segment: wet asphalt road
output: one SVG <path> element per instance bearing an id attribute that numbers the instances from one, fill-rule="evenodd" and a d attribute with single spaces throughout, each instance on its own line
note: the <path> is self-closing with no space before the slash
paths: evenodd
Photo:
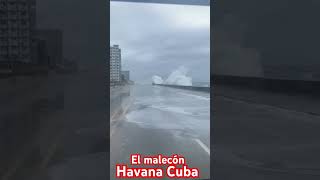
<path id="1" fill-rule="evenodd" d="M 175 154 L 179 154 L 185 157 L 189 167 L 196 167 L 200 169 L 200 178 L 209 178 L 210 174 L 210 94 L 206 93 L 163 87 L 147 85 L 136 85 L 131 87 L 131 104 L 126 114 L 120 118 L 116 124 L 111 127 L 110 152 L 111 164 L 111 179 L 115 179 L 115 164 L 120 163 L 129 163 L 130 154 L 138 153 L 144 155 L 153 155 L 162 154 L 168 156 Z"/>

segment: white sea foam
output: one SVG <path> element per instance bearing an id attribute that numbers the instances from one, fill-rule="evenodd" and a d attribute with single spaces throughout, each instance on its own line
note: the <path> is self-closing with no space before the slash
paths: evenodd
<path id="1" fill-rule="evenodd" d="M 179 94 L 186 96 L 188 96 L 202 100 L 204 100 L 209 101 L 210 99 L 210 97 L 206 97 L 198 95 L 191 94 L 187 93 L 179 92 Z"/>
<path id="2" fill-rule="evenodd" d="M 166 84 L 175 85 L 188 86 L 192 86 L 192 78 L 188 76 L 187 77 L 188 71 L 189 70 L 185 67 L 184 66 L 180 66 L 170 74 L 166 80 L 163 80 L 163 78 L 159 76 L 155 75 L 152 77 L 153 81 L 153 83 L 158 84 Z"/>
<path id="3" fill-rule="evenodd" d="M 192 113 L 188 112 L 184 109 L 179 107 L 174 107 L 162 106 L 158 106 L 152 105 L 151 107 L 156 109 L 169 112 L 182 114 L 189 115 L 193 115 Z"/>
<path id="4" fill-rule="evenodd" d="M 163 80 L 162 77 L 155 75 L 152 77 L 153 83 L 158 84 L 163 84 Z"/>

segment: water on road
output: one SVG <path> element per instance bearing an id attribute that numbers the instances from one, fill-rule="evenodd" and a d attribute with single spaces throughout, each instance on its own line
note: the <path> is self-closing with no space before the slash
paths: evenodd
<path id="1" fill-rule="evenodd" d="M 179 154 L 185 157 L 189 167 L 199 168 L 200 172 L 200 178 L 209 178 L 210 168 L 210 94 L 206 93 L 149 85 L 136 85 L 131 87 L 130 97 L 131 101 L 128 111 L 122 118 L 120 118 L 115 126 L 111 126 L 111 141 L 110 145 L 111 151 L 111 179 L 115 178 L 115 164 L 119 163 L 124 164 L 129 164 L 130 154 L 138 153 L 142 155 L 153 155 L 162 154 L 168 156 L 175 154 Z"/>

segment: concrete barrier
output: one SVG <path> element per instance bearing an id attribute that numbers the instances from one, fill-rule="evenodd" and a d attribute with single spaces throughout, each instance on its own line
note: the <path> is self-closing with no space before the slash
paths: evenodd
<path id="1" fill-rule="evenodd" d="M 213 84 L 233 86 L 253 89 L 269 91 L 276 92 L 280 92 L 288 94 L 288 93 L 314 95 L 320 96 L 320 81 L 295 80 L 279 79 L 264 78 L 256 77 L 246 77 L 232 76 L 216 75 L 212 75 L 211 79 L 212 79 Z"/>
<path id="2" fill-rule="evenodd" d="M 155 85 L 169 87 L 181 89 L 196 91 L 207 92 L 209 93 L 210 91 L 210 87 L 205 87 L 189 86 L 174 85 L 160 84 L 152 84 Z"/>
<path id="3" fill-rule="evenodd" d="M 56 121 L 52 121 L 48 117 L 57 111 L 56 104 L 56 96 L 58 92 L 63 90 L 63 82 L 61 82 L 59 78 L 54 75 L 49 77 L 45 76 L 16 76 L 4 79 L 0 79 L 1 88 L 0 93 L 1 100 L 0 107 L 1 107 L 0 114 L 0 146 L 1 144 L 0 155 L 1 160 L 0 167 L 0 179 L 5 179 L 4 176 L 13 173 L 26 162 L 35 157 L 32 153 L 35 149 L 47 149 L 46 145 L 39 143 L 38 139 L 42 138 L 49 142 L 44 133 L 48 133 L 42 130 L 46 127 L 55 127 Z M 37 151 L 37 155 L 44 156 L 44 155 Z"/>
<path id="4" fill-rule="evenodd" d="M 122 113 L 127 106 L 128 100 L 130 97 L 130 87 L 127 85 L 123 86 L 119 86 L 111 89 L 110 94 L 110 120 L 113 121 L 117 115 Z"/>

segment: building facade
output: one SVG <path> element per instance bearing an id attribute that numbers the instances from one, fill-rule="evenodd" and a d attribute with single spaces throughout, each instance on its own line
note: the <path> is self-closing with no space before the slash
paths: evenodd
<path id="1" fill-rule="evenodd" d="M 130 71 L 121 71 L 121 72 L 123 79 L 123 80 L 128 81 L 130 80 Z"/>
<path id="2" fill-rule="evenodd" d="M 121 82 L 121 48 L 120 50 L 119 45 L 114 45 L 110 47 L 110 83 L 113 84 L 117 84 Z"/>
<path id="3" fill-rule="evenodd" d="M 0 63 L 32 63 L 32 44 L 34 33 L 36 21 L 36 0 L 0 0 Z"/>
<path id="4" fill-rule="evenodd" d="M 63 60 L 63 34 L 61 30 L 49 29 L 43 30 L 45 29 L 41 30 L 37 30 L 35 31 L 35 35 L 36 41 L 45 41 L 45 43 L 47 50 L 47 63 L 49 66 L 50 67 L 54 67 L 65 64 L 64 63 Z M 37 63 L 40 64 L 44 64 L 43 59 L 36 59 Z M 37 54 L 40 52 L 35 51 L 36 55 Z"/>

